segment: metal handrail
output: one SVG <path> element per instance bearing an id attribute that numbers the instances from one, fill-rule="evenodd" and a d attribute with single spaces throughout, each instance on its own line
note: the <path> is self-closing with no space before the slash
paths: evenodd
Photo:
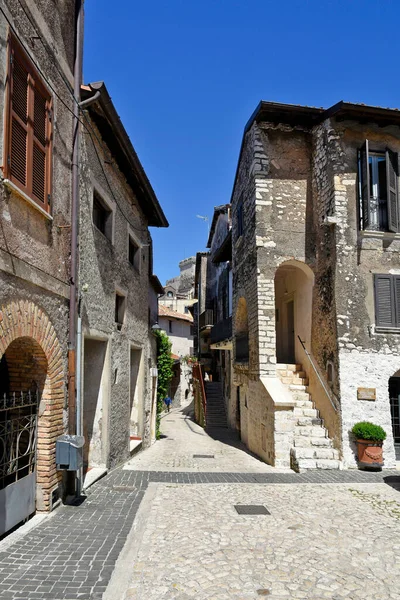
<path id="1" fill-rule="evenodd" d="M 314 370 L 321 384 L 324 389 L 327 396 L 335 412 L 338 412 L 338 408 L 332 399 L 332 391 L 328 390 L 324 382 L 319 373 L 318 369 L 314 363 L 312 356 L 311 356 L 306 347 L 304 342 L 301 339 L 299 335 L 297 336 L 305 352 L 308 359 L 309 359 L 310 363 Z"/>

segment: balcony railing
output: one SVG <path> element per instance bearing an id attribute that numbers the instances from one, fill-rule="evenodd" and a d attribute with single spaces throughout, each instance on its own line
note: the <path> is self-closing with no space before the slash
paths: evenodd
<path id="1" fill-rule="evenodd" d="M 210 339 L 211 344 L 231 339 L 232 337 L 232 316 L 228 317 L 228 318 L 221 320 L 215 324 L 211 330 Z"/>
<path id="2" fill-rule="evenodd" d="M 201 312 L 199 319 L 199 324 L 201 330 L 205 327 L 211 327 L 214 323 L 214 314 L 212 309 L 206 309 L 202 314 Z"/>

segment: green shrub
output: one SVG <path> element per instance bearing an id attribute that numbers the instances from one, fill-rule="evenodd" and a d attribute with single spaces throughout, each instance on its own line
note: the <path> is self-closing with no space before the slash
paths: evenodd
<path id="1" fill-rule="evenodd" d="M 156 439 L 160 439 L 160 421 L 161 415 L 164 405 L 164 400 L 168 394 L 169 384 L 173 376 L 173 372 L 172 368 L 174 362 L 171 356 L 171 347 L 172 345 L 167 334 L 162 329 L 155 332 L 157 343 L 157 364 L 158 372 L 157 395 L 156 435 Z"/>
<path id="2" fill-rule="evenodd" d="M 383 428 L 379 426 L 369 422 L 363 422 L 355 423 L 352 429 L 352 432 L 357 439 L 360 439 L 376 441 L 382 441 L 386 439 L 386 433 Z"/>

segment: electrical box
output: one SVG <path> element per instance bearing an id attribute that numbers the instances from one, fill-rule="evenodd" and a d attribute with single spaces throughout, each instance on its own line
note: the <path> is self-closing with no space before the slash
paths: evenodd
<path id="1" fill-rule="evenodd" d="M 58 470 L 76 471 L 83 466 L 83 449 L 85 440 L 83 436 L 71 435 L 66 434 L 57 438 L 56 443 L 56 466 Z"/>

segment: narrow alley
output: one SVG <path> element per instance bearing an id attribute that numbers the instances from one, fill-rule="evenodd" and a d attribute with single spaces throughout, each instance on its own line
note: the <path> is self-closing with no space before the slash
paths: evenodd
<path id="1" fill-rule="evenodd" d="M 162 417 L 162 438 L 149 449 L 135 456 L 122 468 L 116 469 L 88 490 L 86 500 L 75 506 L 62 506 L 25 534 L 17 531 L 0 542 L 0 600 L 51 600 L 118 600 L 187 599 L 244 600 L 265 596 L 272 598 L 339 599 L 343 598 L 388 599 L 400 597 L 400 584 L 396 572 L 400 554 L 400 504 L 398 472 L 369 473 L 358 471 L 317 471 L 301 474 L 276 470 L 248 454 L 227 429 L 215 430 L 210 436 L 191 420 L 190 407 L 173 410 Z M 250 507 L 251 514 L 238 514 L 236 506 Z M 265 514 L 254 513 L 260 505 Z"/>

